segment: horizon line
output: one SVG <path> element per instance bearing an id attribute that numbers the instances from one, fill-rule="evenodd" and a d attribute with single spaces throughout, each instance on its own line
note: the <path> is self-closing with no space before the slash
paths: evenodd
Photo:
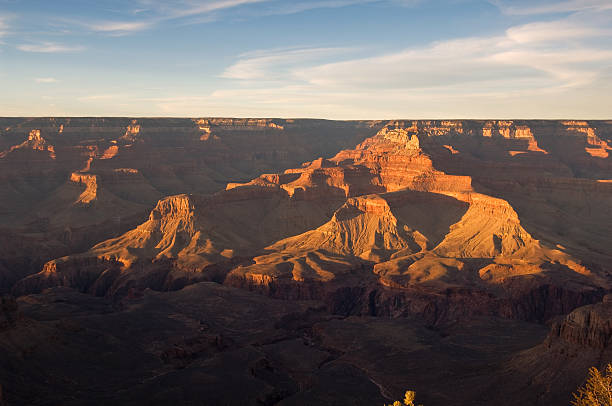
<path id="1" fill-rule="evenodd" d="M 455 118 L 443 117 L 433 118 L 363 118 L 355 119 L 335 118 L 313 117 L 297 117 L 265 116 L 165 116 L 158 116 L 136 115 L 132 116 L 126 115 L 111 115 L 107 116 L 99 115 L 77 115 L 73 116 L 67 115 L 43 115 L 39 116 L 0 116 L 0 119 L 112 119 L 205 119 L 253 119 L 257 120 L 261 119 L 280 120 L 313 120 L 336 121 L 438 121 L 442 120 L 455 121 L 489 121 L 493 120 L 498 121 L 502 120 L 515 121 L 560 121 L 571 120 L 594 121 L 612 121 L 612 117 L 608 118 L 561 117 L 549 118 L 515 118 L 511 117 L 467 118 Z"/>

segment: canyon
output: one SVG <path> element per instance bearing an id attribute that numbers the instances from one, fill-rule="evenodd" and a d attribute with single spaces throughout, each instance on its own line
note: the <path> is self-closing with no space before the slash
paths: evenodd
<path id="1" fill-rule="evenodd" d="M 546 120 L 424 120 L 348 121 L 269 119 L 0 118 L 0 291 L 3 295 L 0 323 L 0 404 L 162 404 L 301 405 L 324 404 L 383 404 L 411 389 L 425 405 L 568 404 L 573 390 L 582 383 L 588 368 L 612 363 L 612 121 Z"/>

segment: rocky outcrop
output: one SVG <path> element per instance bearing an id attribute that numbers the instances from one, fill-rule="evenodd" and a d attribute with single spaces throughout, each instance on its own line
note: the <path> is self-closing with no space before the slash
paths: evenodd
<path id="1" fill-rule="evenodd" d="M 226 285 L 261 293 L 273 298 L 287 300 L 318 300 L 324 302 L 331 313 L 343 316 L 371 316 L 387 318 L 416 318 L 429 326 L 438 328 L 456 323 L 463 323 L 475 318 L 495 317 L 541 323 L 546 322 L 580 307 L 601 301 L 603 290 L 590 288 L 579 291 L 560 286 L 534 283 L 519 290 L 512 286 L 507 286 L 505 292 L 488 290 L 484 287 L 464 286 L 449 286 L 441 289 L 436 286 L 419 285 L 405 286 L 381 283 L 374 278 L 358 271 L 368 267 L 361 264 L 345 265 L 344 271 L 327 281 L 320 278 L 301 280 L 282 273 L 261 272 L 261 263 L 256 266 L 242 266 L 231 271 L 225 280 Z"/>
<path id="2" fill-rule="evenodd" d="M 320 299 L 355 284 L 354 280 L 368 281 L 366 286 L 384 286 L 397 297 L 426 294 L 422 302 L 438 303 L 437 297 L 445 292 L 460 292 L 458 302 L 441 301 L 433 314 L 449 316 L 432 316 L 418 305 L 377 310 L 376 314 L 416 314 L 429 319 L 449 320 L 457 314 L 492 314 L 527 320 L 545 320 L 596 299 L 598 290 L 608 287 L 605 271 L 589 268 L 561 248 L 551 249 L 532 236 L 522 224 L 519 214 L 507 200 L 474 191 L 471 176 L 446 174 L 434 167 L 435 158 L 426 153 L 432 144 L 430 138 L 464 137 L 471 131 L 468 125 L 445 122 L 433 124 L 392 122 L 351 150 L 343 150 L 331 159 L 320 158 L 277 174 L 265 174 L 247 183 L 229 183 L 225 189 L 213 195 L 177 195 L 160 200 L 145 223 L 122 235 L 98 244 L 80 257 L 100 261 L 116 261 L 122 272 L 89 267 L 81 283 L 71 278 L 80 275 L 70 258 L 63 269 L 44 270 L 21 287 L 31 286 L 73 283 L 80 289 L 107 289 L 120 293 L 133 284 L 168 288 L 199 280 L 224 280 L 227 284 L 265 292 L 275 297 Z M 501 131 L 491 139 L 534 140 L 534 133 L 525 126 L 508 122 L 495 124 Z M 83 193 L 97 189 L 95 200 L 99 206 L 103 189 L 97 185 L 110 175 L 106 171 L 92 178 L 80 172 L 72 175 L 81 182 L 91 180 Z M 229 122 L 196 120 L 198 126 L 224 131 Z M 112 172 L 115 177 L 140 175 L 138 170 L 119 168 Z M 270 128 L 271 121 L 239 122 L 244 127 Z M 134 121 L 128 126 L 129 134 L 142 136 Z M 361 294 L 351 300 L 365 303 Z M 459 147 L 452 157 L 465 154 Z M 472 301 L 470 294 L 482 299 Z M 109 188 L 118 181 L 108 181 Z M 272 126 L 274 131 L 286 131 Z"/>
<path id="3" fill-rule="evenodd" d="M 517 354 L 508 361 L 502 370 L 502 377 L 491 386 L 501 387 L 502 382 L 512 382 L 505 390 L 509 392 L 508 396 L 518 396 L 522 393 L 533 393 L 532 397 L 543 404 L 560 404 L 569 402 L 577 388 L 583 384 L 589 368 L 594 367 L 603 370 L 612 360 L 612 331 L 611 327 L 612 313 L 612 305 L 609 295 L 603 299 L 588 305 L 576 308 L 567 315 L 558 317 L 552 320 L 549 334 L 542 343 Z"/>
<path id="4" fill-rule="evenodd" d="M 606 350 L 612 346 L 612 295 L 608 295 L 603 298 L 603 302 L 578 308 L 553 324 L 547 340 L 548 346 L 559 341 L 582 348 L 587 347 L 600 350 Z"/>
<path id="5" fill-rule="evenodd" d="M 13 294 L 18 295 L 22 295 L 28 293 L 38 293 L 49 287 L 62 286 L 66 286 L 71 287 L 83 292 L 94 293 L 99 293 L 100 279 L 105 276 L 115 275 L 120 271 L 121 264 L 116 261 L 92 257 L 66 257 L 50 261 L 45 264 L 42 271 L 38 273 L 27 277 L 19 281 L 12 289 Z M 102 294 L 106 293 L 107 286 L 102 290 Z"/>
<path id="6" fill-rule="evenodd" d="M 49 143 L 48 143 L 46 139 L 41 136 L 41 129 L 34 129 L 30 131 L 30 132 L 26 141 L 18 145 L 13 146 L 8 150 L 0 152 L 0 159 L 7 158 L 11 154 L 17 152 L 26 152 L 26 150 L 46 152 L 51 160 L 56 158 L 55 151 L 55 147 Z"/>
<path id="7" fill-rule="evenodd" d="M 10 296 L 2 296 L 0 299 L 0 332 L 7 330 L 16 326 L 17 322 L 20 320 L 21 316 L 18 310 L 18 304 L 14 297 Z"/>
<path id="8" fill-rule="evenodd" d="M 77 199 L 76 204 L 88 205 L 97 199 L 98 185 L 98 177 L 94 175 L 78 173 L 72 173 L 69 181 L 76 183 L 85 187 L 85 189 Z"/>
<path id="9" fill-rule="evenodd" d="M 34 337 L 35 345 L 13 339 L 13 330 L 4 330 L 2 345 L 17 353 L 13 367 L 29 360 L 37 372 L 50 363 L 53 368 L 29 378 L 16 373 L 11 382 L 34 382 L 42 393 L 61 386 L 72 397 L 77 386 L 53 369 L 82 362 L 82 343 L 109 357 L 121 353 L 116 365 L 123 365 L 133 351 L 145 353 L 130 365 L 141 365 L 152 374 L 135 377 L 133 398 L 141 401 L 152 388 L 182 388 L 195 375 L 199 388 L 220 387 L 238 379 L 253 385 L 261 403 L 324 403 L 312 393 L 327 394 L 336 382 L 348 382 L 346 393 L 366 385 L 378 398 L 413 388 L 427 395 L 423 403 L 490 404 L 564 404 L 589 367 L 610 361 L 611 316 L 608 296 L 612 281 L 610 238 L 612 197 L 609 146 L 612 141 L 612 122 L 596 122 L 431 120 L 379 122 L 336 122 L 309 120 L 203 119 L 1 119 L 0 150 L 10 152 L 0 157 L 0 219 L 10 226 L 0 238 L 0 280 L 13 284 L 18 260 L 39 272 L 19 280 L 12 292 L 21 295 L 19 302 L 44 321 L 21 328 L 21 337 Z M 271 333 L 271 314 L 293 306 L 292 316 L 277 320 Z M 0 332 L 13 313 L 9 301 L 0 315 Z M 161 404 L 182 395 L 164 389 Z M 29 386 L 14 398 L 32 399 Z M 450 389 L 440 389 L 439 381 L 458 383 Z M 112 377 L 130 372 L 113 366 Z M 539 345 L 546 333 L 545 322 L 553 326 L 547 339 Z M 117 378 L 120 394 L 130 385 Z M 26 224 L 14 213 L 30 215 Z M 58 354 L 58 362 L 49 362 L 48 354 Z M 109 328 L 125 341 L 106 335 Z M 88 395 L 99 376 L 86 385 Z M 108 364 L 88 361 L 88 368 Z M 228 365 L 241 365 L 226 374 Z M 43 347 L 40 358 L 31 355 Z"/>
<path id="10" fill-rule="evenodd" d="M 63 246 L 53 257 L 85 251 L 97 243 L 120 235 L 146 219 L 147 214 L 163 196 L 184 193 L 211 193 L 224 189 L 227 182 L 248 180 L 262 173 L 283 170 L 322 155 L 329 157 L 344 148 L 351 147 L 377 131 L 381 124 L 373 122 L 329 122 L 324 120 L 144 119 L 112 118 L 4 118 L 0 120 L 0 227 L 37 243 L 40 251 L 46 250 L 46 246 Z M 39 266 L 17 271 L 9 280 L 20 278 L 23 274 L 39 271 Z M 2 256 L 3 263 L 18 263 L 23 255 L 16 257 Z M 207 143 L 201 140 L 205 126 L 210 131 Z"/>

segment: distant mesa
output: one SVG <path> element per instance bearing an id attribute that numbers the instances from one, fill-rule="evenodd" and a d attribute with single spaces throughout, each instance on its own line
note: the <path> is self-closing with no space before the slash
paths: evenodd
<path id="1" fill-rule="evenodd" d="M 35 129 L 31 130 L 26 141 L 18 145 L 13 146 L 9 149 L 0 153 L 0 158 L 5 158 L 11 154 L 17 151 L 23 151 L 28 150 L 46 152 L 51 160 L 56 158 L 54 146 L 48 143 L 46 139 L 41 136 L 41 130 Z"/>

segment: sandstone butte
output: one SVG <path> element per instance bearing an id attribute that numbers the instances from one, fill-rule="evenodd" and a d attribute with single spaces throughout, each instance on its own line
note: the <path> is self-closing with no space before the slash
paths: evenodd
<path id="1" fill-rule="evenodd" d="M 416 319 L 426 327 L 458 334 L 452 326 L 484 320 L 552 325 L 548 337 L 518 351 L 491 377 L 509 393 L 522 393 L 532 383 L 549 388 L 547 393 L 523 394 L 562 403 L 589 366 L 611 361 L 610 300 L 603 300 L 612 282 L 612 121 L 374 121 L 337 122 L 321 120 L 243 119 L 57 119 L 0 119 L 0 226 L 2 230 L 0 285 L 30 307 L 38 296 L 71 290 L 122 303 L 158 292 L 186 291 L 192 285 L 222 284 L 229 292 L 248 291 L 288 303 L 317 302 L 331 315 L 360 316 L 359 321 L 343 321 L 347 330 L 375 315 L 373 335 L 392 329 L 383 320 Z M 374 391 L 383 400 L 403 390 L 395 377 L 378 370 L 364 371 L 379 389 Z M 336 345 L 325 321 L 313 328 L 327 352 Z M 495 390 L 477 385 L 480 396 L 494 396 Z M 354 353 L 353 366 L 368 360 Z M 309 404 L 306 397 L 294 404 Z"/>

